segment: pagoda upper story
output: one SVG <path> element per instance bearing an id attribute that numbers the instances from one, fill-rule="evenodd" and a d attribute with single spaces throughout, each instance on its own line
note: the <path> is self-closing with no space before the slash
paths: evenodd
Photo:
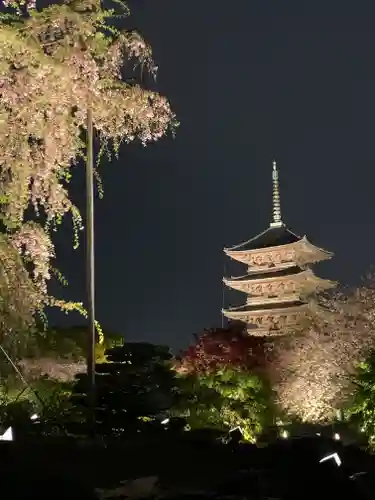
<path id="1" fill-rule="evenodd" d="M 243 292 L 248 296 L 244 305 L 223 310 L 222 313 L 228 318 L 245 322 L 249 334 L 262 336 L 269 335 L 284 335 L 296 330 L 302 325 L 304 318 L 309 316 L 316 303 L 313 299 L 317 293 L 335 286 L 334 282 L 316 277 L 311 268 L 312 264 L 332 258 L 333 254 L 314 245 L 305 236 L 301 237 L 290 231 L 282 221 L 281 215 L 278 172 L 274 161 L 273 166 L 273 217 L 270 226 L 264 231 L 253 238 L 230 248 L 223 249 L 227 256 L 235 260 L 247 265 L 247 272 L 242 276 L 223 278 L 225 285 L 229 287 Z"/>

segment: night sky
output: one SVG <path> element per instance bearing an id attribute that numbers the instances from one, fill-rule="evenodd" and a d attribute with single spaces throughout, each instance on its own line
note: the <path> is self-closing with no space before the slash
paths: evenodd
<path id="1" fill-rule="evenodd" d="M 221 324 L 223 248 L 250 238 L 267 227 L 271 218 L 272 160 L 276 159 L 280 172 L 282 215 L 289 228 L 335 254 L 334 259 L 316 269 L 319 274 L 344 283 L 356 283 L 374 262 L 375 177 L 374 119 L 375 113 L 375 2 L 368 0 L 357 2 L 346 0 L 236 0 L 133 0 L 131 26 L 136 26 L 152 45 L 159 70 L 157 89 L 169 98 L 181 124 L 175 139 L 167 138 L 147 148 L 134 145 L 122 148 L 119 160 L 102 168 L 105 196 L 96 206 L 97 316 L 104 328 L 124 335 L 125 339 L 167 344 L 176 349 L 187 346 L 193 333 L 198 333 L 204 328 Z M 70 230 L 67 225 L 59 239 L 59 263 L 70 283 L 67 297 L 82 301 L 85 291 L 83 250 L 69 250 Z M 78 173 L 74 188 L 77 204 L 83 207 L 82 179 Z M 79 317 L 72 315 L 68 320 L 60 317 L 54 321 L 80 323 Z M 227 272 L 234 275 L 233 265 L 228 262 Z"/>

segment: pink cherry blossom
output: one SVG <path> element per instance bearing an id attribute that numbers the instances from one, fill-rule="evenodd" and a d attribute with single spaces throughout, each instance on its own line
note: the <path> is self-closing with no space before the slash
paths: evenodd
<path id="1" fill-rule="evenodd" d="M 151 49 L 137 32 L 112 32 L 110 37 L 103 37 L 104 20 L 114 15 L 112 11 L 102 12 L 99 0 L 83 0 L 51 6 L 39 11 L 35 2 L 24 0 L 14 2 L 5 0 L 4 5 L 12 9 L 19 17 L 19 23 L 3 22 L 0 26 L 0 205 L 2 219 L 10 234 L 7 244 L 10 252 L 17 250 L 31 279 L 27 286 L 29 300 L 25 302 L 26 314 L 42 310 L 45 304 L 57 305 L 66 310 L 70 308 L 63 302 L 48 295 L 48 284 L 51 278 L 55 253 L 50 231 L 56 228 L 66 214 L 71 213 L 77 243 L 77 231 L 83 228 L 80 213 L 70 199 L 69 182 L 75 168 L 81 168 L 86 152 L 85 136 L 88 106 L 92 110 L 96 139 L 101 145 L 100 155 L 113 149 L 118 153 L 121 144 L 138 140 L 145 145 L 162 137 L 178 125 L 167 99 L 135 82 L 129 83 L 121 80 L 122 68 L 128 68 L 130 78 L 135 75 L 134 71 L 147 71 L 154 75 L 156 68 L 153 62 Z M 30 207 L 39 218 L 40 222 L 27 223 Z"/>

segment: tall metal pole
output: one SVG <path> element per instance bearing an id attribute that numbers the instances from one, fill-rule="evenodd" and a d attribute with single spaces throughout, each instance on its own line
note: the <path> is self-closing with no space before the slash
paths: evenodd
<path id="1" fill-rule="evenodd" d="M 89 103 L 87 114 L 87 151 L 86 174 L 86 264 L 88 315 L 88 341 L 87 350 L 88 402 L 88 408 L 87 421 L 89 433 L 93 437 L 95 434 L 95 416 L 96 398 L 95 375 L 95 348 L 96 342 L 95 319 L 95 265 L 94 242 L 94 160 L 93 137 L 93 131 L 92 110 Z"/>

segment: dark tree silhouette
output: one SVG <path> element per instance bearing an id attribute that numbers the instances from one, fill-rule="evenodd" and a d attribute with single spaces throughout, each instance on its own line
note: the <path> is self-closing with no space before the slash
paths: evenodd
<path id="1" fill-rule="evenodd" d="M 161 428 L 160 421 L 165 413 L 171 408 L 174 398 L 177 394 L 175 375 L 172 365 L 172 355 L 168 347 L 154 345 L 146 343 L 126 343 L 122 346 L 109 349 L 106 353 L 108 362 L 96 364 L 96 379 L 97 395 L 96 418 L 97 432 L 102 435 L 120 436 L 148 430 Z M 84 409 L 86 404 L 87 378 L 86 374 L 79 374 L 77 378 L 77 382 L 73 389 L 72 401 Z"/>

